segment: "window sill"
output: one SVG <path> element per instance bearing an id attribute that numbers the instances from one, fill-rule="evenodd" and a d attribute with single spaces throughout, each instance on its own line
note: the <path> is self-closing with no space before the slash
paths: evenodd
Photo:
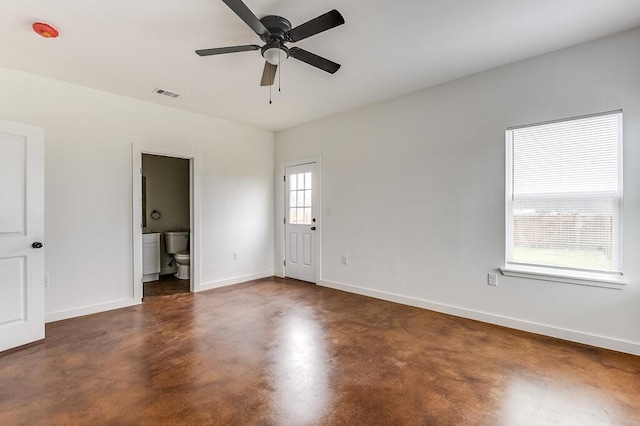
<path id="1" fill-rule="evenodd" d="M 621 275 L 615 276 L 609 274 L 589 273 L 575 273 L 564 271 L 557 271 L 552 269 L 537 267 L 528 267 L 517 265 L 509 265 L 500 269 L 501 275 L 523 278 L 572 284 L 613 289 L 622 290 L 628 283 Z"/>

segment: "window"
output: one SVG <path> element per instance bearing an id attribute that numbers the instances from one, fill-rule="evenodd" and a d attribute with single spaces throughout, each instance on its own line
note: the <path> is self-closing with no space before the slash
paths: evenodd
<path id="1" fill-rule="evenodd" d="M 289 174 L 289 224 L 307 225 L 312 223 L 312 174 L 308 172 L 307 173 Z"/>
<path id="2" fill-rule="evenodd" d="M 623 202 L 622 179 L 622 111 L 617 111 L 582 117 L 506 129 L 507 154 L 506 205 L 506 270 L 516 270 L 586 279 L 598 278 L 616 280 L 622 275 L 622 220 Z"/>

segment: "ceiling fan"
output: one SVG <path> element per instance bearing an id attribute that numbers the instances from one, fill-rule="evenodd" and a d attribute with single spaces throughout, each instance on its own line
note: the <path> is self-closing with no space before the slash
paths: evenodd
<path id="1" fill-rule="evenodd" d="M 294 28 L 288 20 L 280 16 L 270 15 L 258 19 L 241 0 L 221 0 L 245 22 L 266 44 L 262 47 L 256 44 L 196 50 L 197 55 L 206 56 L 248 51 L 261 50 L 261 54 L 266 59 L 261 81 L 261 86 L 271 86 L 274 82 L 277 66 L 289 57 L 294 58 L 332 74 L 338 70 L 341 65 L 298 47 L 287 48 L 284 44 L 289 42 L 294 43 L 314 35 L 336 27 L 345 23 L 344 19 L 340 13 L 334 9 Z"/>

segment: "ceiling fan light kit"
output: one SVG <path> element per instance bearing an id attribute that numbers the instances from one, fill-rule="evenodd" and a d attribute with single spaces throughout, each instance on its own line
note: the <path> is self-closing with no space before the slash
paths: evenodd
<path id="1" fill-rule="evenodd" d="M 290 57 L 306 63 L 331 74 L 335 73 L 341 66 L 337 63 L 297 47 L 286 48 L 285 43 L 294 43 L 309 37 L 336 27 L 345 23 L 344 19 L 340 13 L 334 9 L 294 28 L 288 20 L 282 17 L 274 15 L 269 15 L 259 19 L 251 11 L 241 0 L 221 0 L 256 33 L 265 44 L 261 46 L 255 45 L 246 45 L 218 48 L 195 50 L 199 56 L 207 56 L 248 51 L 259 50 L 266 61 L 261 80 L 261 86 L 270 86 L 274 83 L 277 67 Z"/>
<path id="2" fill-rule="evenodd" d="M 286 60 L 289 56 L 289 49 L 284 46 L 280 45 L 272 45 L 268 44 L 263 46 L 261 50 L 262 55 L 269 64 L 275 65 L 279 65 Z"/>

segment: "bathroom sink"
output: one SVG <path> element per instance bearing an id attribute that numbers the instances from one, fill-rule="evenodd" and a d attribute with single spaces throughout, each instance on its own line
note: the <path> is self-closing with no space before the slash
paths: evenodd
<path id="1" fill-rule="evenodd" d="M 151 243 L 158 242 L 159 244 L 160 238 L 160 233 L 155 232 L 151 232 L 149 233 L 143 233 L 142 239 L 144 244 L 145 243 Z"/>

